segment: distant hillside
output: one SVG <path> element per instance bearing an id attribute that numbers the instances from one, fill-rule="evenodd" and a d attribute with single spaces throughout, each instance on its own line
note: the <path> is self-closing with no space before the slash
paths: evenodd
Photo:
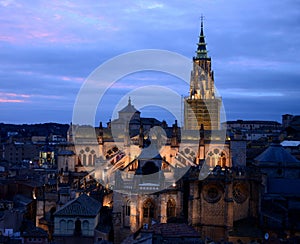
<path id="1" fill-rule="evenodd" d="M 31 138 L 29 137 L 36 136 L 48 136 L 51 134 L 56 135 L 60 135 L 64 137 L 66 137 L 67 129 L 68 131 L 69 125 L 67 124 L 52 123 L 34 124 L 8 124 L 0 123 L 0 134 L 2 139 L 3 139 L 7 138 L 9 134 L 17 134 L 13 137 Z"/>

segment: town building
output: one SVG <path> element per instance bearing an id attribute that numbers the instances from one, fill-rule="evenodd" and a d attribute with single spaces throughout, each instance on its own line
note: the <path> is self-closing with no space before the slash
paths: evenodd
<path id="1" fill-rule="evenodd" d="M 222 128 L 227 130 L 228 135 L 233 135 L 237 133 L 237 132 L 241 134 L 242 138 L 248 141 L 251 141 L 263 139 L 267 139 L 268 141 L 272 141 L 277 138 L 278 138 L 282 130 L 282 126 L 279 122 L 275 121 L 253 120 L 238 120 L 234 121 L 227 121 L 222 123 Z"/>
<path id="2" fill-rule="evenodd" d="M 285 238 L 293 236 L 298 236 L 300 232 L 300 177 L 300 162 L 278 143 L 273 143 L 263 152 L 254 159 L 262 174 L 262 188 L 261 211 L 260 215 L 262 228 L 271 233 L 275 232 L 278 238 Z"/>
<path id="3" fill-rule="evenodd" d="M 60 243 L 72 243 L 76 242 L 83 243 L 94 243 L 94 231 L 99 222 L 100 215 L 101 203 L 93 198 L 86 195 L 87 194 L 82 194 L 77 198 L 67 203 L 54 213 L 54 240 Z"/>
<path id="4" fill-rule="evenodd" d="M 300 116 L 298 115 L 284 114 L 286 115 L 282 115 L 282 122 L 284 126 L 285 133 L 286 139 L 291 140 L 300 140 Z"/>

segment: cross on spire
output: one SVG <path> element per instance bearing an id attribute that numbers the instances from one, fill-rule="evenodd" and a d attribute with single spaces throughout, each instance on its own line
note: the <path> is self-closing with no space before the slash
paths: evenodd
<path id="1" fill-rule="evenodd" d="M 198 47 L 197 48 L 196 54 L 197 54 L 195 58 L 198 59 L 207 59 L 208 57 L 207 55 L 208 51 L 207 53 L 205 38 L 203 28 L 203 23 L 204 17 L 202 14 L 200 18 L 201 20 L 201 28 L 200 32 L 199 41 L 197 44 Z"/>
<path id="2" fill-rule="evenodd" d="M 202 13 L 200 18 L 201 20 L 201 26 L 202 28 L 203 24 L 204 17 Z"/>

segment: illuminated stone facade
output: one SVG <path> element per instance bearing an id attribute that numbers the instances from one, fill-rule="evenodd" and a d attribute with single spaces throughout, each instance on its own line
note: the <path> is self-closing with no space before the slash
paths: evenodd
<path id="1" fill-rule="evenodd" d="M 107 127 L 103 127 L 101 122 L 96 131 L 97 140 L 93 128 L 85 126 L 70 126 L 68 134 L 69 141 L 63 150 L 75 151 L 76 144 L 76 155 L 63 153 L 64 157 L 70 155 L 73 159 L 68 161 L 68 167 L 77 172 L 85 171 L 89 172 L 89 177 L 96 180 L 106 187 L 113 189 L 113 213 L 114 243 L 119 243 L 129 235 L 142 227 L 149 228 L 155 223 L 165 223 L 175 221 L 184 221 L 196 229 L 203 238 L 207 237 L 217 240 L 228 240 L 235 221 L 249 217 L 257 217 L 259 209 L 259 177 L 255 171 L 246 167 L 246 142 L 227 138 L 223 131 L 219 130 L 220 124 L 220 113 L 221 99 L 215 97 L 213 72 L 211 70 L 211 59 L 207 57 L 202 26 L 201 27 L 200 41 L 198 45 L 197 56 L 193 58 L 194 68 L 191 76 L 190 97 L 185 99 L 185 103 L 191 106 L 185 106 L 185 128 L 180 128 L 176 121 L 170 128 L 164 123 L 154 119 L 148 119 L 140 117 L 140 112 L 135 109 L 130 99 L 127 106 L 119 112 L 119 118 L 109 123 Z M 189 118 L 192 110 L 196 117 L 196 122 Z M 124 124 L 120 122 L 122 117 L 126 118 Z M 62 169 L 66 166 L 59 160 Z"/>

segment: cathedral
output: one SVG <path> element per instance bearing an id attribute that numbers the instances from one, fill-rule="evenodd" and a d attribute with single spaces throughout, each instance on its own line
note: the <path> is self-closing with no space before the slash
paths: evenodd
<path id="1" fill-rule="evenodd" d="M 95 179 L 103 186 L 113 191 L 112 201 L 108 204 L 112 207 L 114 235 L 114 243 L 121 243 L 126 237 L 142 228 L 148 229 L 156 223 L 186 223 L 198 231 L 203 238 L 207 237 L 214 240 L 232 240 L 236 222 L 250 218 L 257 218 L 259 210 L 259 189 L 260 181 L 256 171 L 246 166 L 246 142 L 238 135 L 230 137 L 226 136 L 226 132 L 220 129 L 220 112 L 222 101 L 216 94 L 214 83 L 214 74 L 212 70 L 211 59 L 207 53 L 202 21 L 196 54 L 193 58 L 193 68 L 191 72 L 189 96 L 184 99 L 184 127 L 179 127 L 176 120 L 172 126 L 168 126 L 166 122 L 151 118 L 141 117 L 141 112 L 134 107 L 134 98 L 129 98 L 127 106 L 119 111 L 118 118 L 109 122 L 106 127 L 100 122 L 99 127 L 95 128 L 97 136 L 97 141 L 88 132 L 90 128 L 86 126 L 71 125 L 68 134 L 68 142 L 62 150 L 58 159 L 58 168 L 62 173 L 67 171 L 88 173 L 87 178 Z"/>

